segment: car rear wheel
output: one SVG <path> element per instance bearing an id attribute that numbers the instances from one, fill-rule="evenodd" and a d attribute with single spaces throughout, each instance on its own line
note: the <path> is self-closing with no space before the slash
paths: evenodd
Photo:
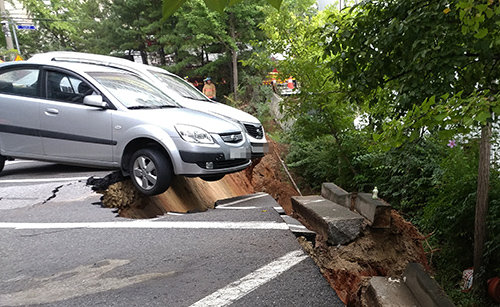
<path id="1" fill-rule="evenodd" d="M 130 173 L 133 184 L 141 193 L 150 196 L 160 194 L 166 191 L 169 187 L 173 178 L 173 170 L 169 159 L 160 150 L 153 148 L 148 148 L 144 149 L 140 149 L 133 154 L 130 161 Z"/>
<path id="2" fill-rule="evenodd" d="M 219 175 L 205 176 L 201 176 L 200 178 L 205 181 L 211 182 L 220 180 L 226 175 L 222 174 L 221 174 Z"/>

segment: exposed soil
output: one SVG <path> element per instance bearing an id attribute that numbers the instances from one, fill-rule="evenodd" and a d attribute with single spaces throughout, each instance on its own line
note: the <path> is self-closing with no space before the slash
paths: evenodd
<path id="1" fill-rule="evenodd" d="M 404 220 L 396 211 L 392 209 L 391 216 L 392 220 L 390 229 L 374 229 L 367 227 L 362 236 L 350 244 L 343 246 L 329 246 L 318 240 L 315 245 L 299 237 L 299 242 L 315 261 L 319 267 L 322 273 L 337 293 L 344 303 L 350 306 L 358 306 L 362 305 L 359 299 L 361 292 L 365 291 L 367 282 L 371 276 L 379 276 L 400 277 L 409 262 L 421 263 L 426 270 L 430 270 L 422 243 L 424 238 L 412 224 Z"/>
<path id="2" fill-rule="evenodd" d="M 216 200 L 259 192 L 265 192 L 271 195 L 284 209 L 286 213 L 293 216 L 291 205 L 291 197 L 299 194 L 284 171 L 280 155 L 287 149 L 269 139 L 270 152 L 244 171 L 226 176 L 218 182 L 206 182 L 198 178 L 177 178 L 167 192 L 159 196 L 145 197 L 136 192 L 129 180 L 117 182 L 104 190 L 104 185 L 97 188 L 103 194 L 102 201 L 104 206 L 116 208 L 120 216 L 132 218 L 149 218 L 163 214 L 168 211 L 181 212 L 192 212 L 203 211 L 213 207 Z M 362 236 L 346 246 L 329 246 L 318 237 L 314 244 L 303 238 L 299 238 L 300 243 L 318 265 L 322 273 L 342 300 L 350 306 L 362 306 L 359 298 L 365 287 L 370 276 L 400 276 L 409 262 L 419 262 L 428 270 L 429 267 L 422 244 L 423 237 L 413 225 L 405 220 L 393 209 L 391 228 L 386 230 L 366 228 Z"/>

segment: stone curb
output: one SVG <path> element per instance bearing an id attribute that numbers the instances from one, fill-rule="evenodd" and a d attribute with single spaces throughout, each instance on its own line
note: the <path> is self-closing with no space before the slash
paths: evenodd
<path id="1" fill-rule="evenodd" d="M 326 239 L 330 245 L 346 244 L 357 238 L 360 234 L 363 228 L 364 218 L 359 215 L 340 205 L 326 199 L 320 196 L 294 196 L 292 199 L 292 208 L 297 215 L 306 221 L 307 226 L 321 237 Z"/>
<path id="2" fill-rule="evenodd" d="M 390 228 L 391 222 L 391 205 L 380 199 L 373 199 L 371 194 L 367 193 L 349 193 L 336 185 L 332 183 L 323 183 L 322 186 L 321 195 L 325 198 L 357 212 L 367 219 L 372 228 Z"/>

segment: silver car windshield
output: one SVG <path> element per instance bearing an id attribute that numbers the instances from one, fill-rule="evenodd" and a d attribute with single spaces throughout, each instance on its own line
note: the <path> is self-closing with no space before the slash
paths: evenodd
<path id="1" fill-rule="evenodd" d="M 130 109 L 144 109 L 151 108 L 174 107 L 178 106 L 172 99 L 162 92 L 139 77 L 135 75 L 124 73 L 94 72 L 90 72 L 89 74 L 103 86 L 117 99 L 125 106 Z"/>
<path id="2" fill-rule="evenodd" d="M 205 96 L 188 83 L 180 78 L 179 77 L 163 73 L 156 71 L 149 70 L 150 74 L 151 73 L 157 78 L 169 89 L 178 93 L 183 97 L 198 100 L 209 101 Z"/>

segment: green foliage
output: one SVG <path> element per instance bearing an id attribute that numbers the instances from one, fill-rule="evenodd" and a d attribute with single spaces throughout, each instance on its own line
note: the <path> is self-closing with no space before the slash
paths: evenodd
<path id="1" fill-rule="evenodd" d="M 162 8 L 163 14 L 163 19 L 166 19 L 176 12 L 187 0 L 163 0 L 163 4 Z M 204 0 L 205 5 L 210 9 L 216 11 L 223 12 L 226 7 L 234 5 L 239 3 L 244 0 Z M 269 4 L 278 9 L 280 7 L 282 0 L 266 0 Z"/>
<path id="2" fill-rule="evenodd" d="M 433 243 L 441 249 L 433 257 L 438 273 L 438 279 L 453 293 L 462 270 L 472 265 L 474 221 L 477 187 L 478 141 L 477 132 L 485 123 L 497 122 L 500 111 L 498 92 L 498 61 L 500 57 L 498 22 L 499 2 L 463 0 L 445 1 L 415 0 L 390 0 L 386 1 L 364 1 L 348 10 L 315 12 L 310 3 L 284 1 L 280 12 L 272 12 L 262 27 L 270 39 L 264 43 L 267 53 L 258 54 L 252 60 L 254 64 L 278 69 L 282 78 L 292 75 L 301 83 L 301 93 L 283 101 L 282 109 L 296 122 L 287 140 L 291 145 L 287 161 L 290 167 L 317 191 L 323 181 L 333 181 L 347 190 L 369 192 L 377 185 L 381 196 L 426 232 L 434 232 Z M 488 226 L 489 235 L 485 251 L 486 271 L 498 275 L 499 229 L 499 172 L 494 168 L 491 178 Z M 285 54 L 285 60 L 277 62 L 266 61 L 270 54 Z M 366 120 L 363 126 L 355 126 L 352 121 L 362 113 Z M 461 303 L 485 301 L 453 295 Z M 459 146 L 452 148 L 445 145 L 453 139 Z M 498 143 L 498 134 L 490 142 Z"/>
<path id="3" fill-rule="evenodd" d="M 438 179 L 435 194 L 424 209 L 424 214 L 419 224 L 424 231 L 433 234 L 431 238 L 431 245 L 439 247 L 439 251 L 435 253 L 432 259 L 434 265 L 438 270 L 437 279 L 455 299 L 466 305 L 468 297 L 459 294 L 459 285 L 463 270 L 471 266 L 473 255 L 474 221 L 476 198 L 478 152 L 476 144 L 471 143 L 459 148 L 447 149 L 448 153 L 441 165 L 441 175 Z M 487 240 L 485 258 L 487 278 L 500 275 L 500 259 L 498 255 L 500 251 L 500 170 L 493 168 L 491 173 L 489 212 L 487 224 L 489 232 Z"/>

